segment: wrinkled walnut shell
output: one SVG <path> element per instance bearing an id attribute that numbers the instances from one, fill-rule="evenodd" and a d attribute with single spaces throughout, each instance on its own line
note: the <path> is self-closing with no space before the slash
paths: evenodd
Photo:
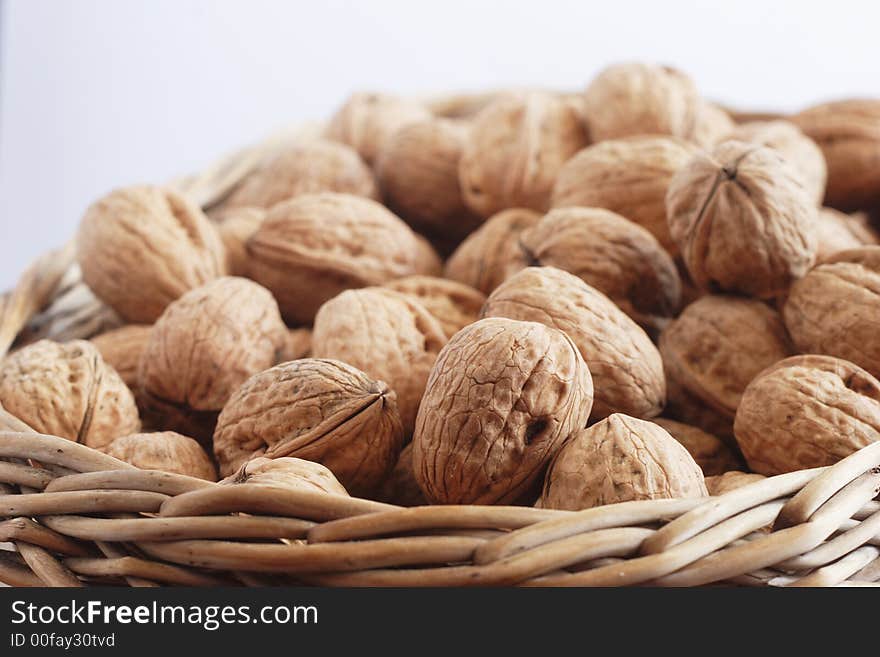
<path id="1" fill-rule="evenodd" d="M 217 478 L 216 469 L 212 460 L 196 440 L 171 431 L 164 432 L 129 434 L 115 439 L 102 450 L 109 455 L 142 469 L 157 470 L 190 476 L 215 482 Z"/>
<path id="2" fill-rule="evenodd" d="M 132 390 L 136 390 L 138 383 L 138 369 L 141 355 L 149 339 L 152 327 L 148 325 L 137 325 L 133 324 L 120 327 L 95 336 L 90 340 L 99 351 L 105 363 L 111 366 L 120 376 L 126 385 Z"/>
<path id="3" fill-rule="evenodd" d="M 413 464 L 413 444 L 409 443 L 404 447 L 396 464 L 392 471 L 386 478 L 377 492 L 375 498 L 380 501 L 405 507 L 422 506 L 428 503 L 416 479 Z"/>
<path id="4" fill-rule="evenodd" d="M 266 216 L 266 210 L 262 208 L 241 206 L 226 208 L 212 213 L 212 217 L 217 223 L 217 229 L 225 248 L 226 255 L 227 271 L 234 276 L 247 276 L 250 258 L 246 246 L 248 240 L 256 233 Z"/>
<path id="5" fill-rule="evenodd" d="M 711 496 L 719 496 L 731 491 L 761 480 L 766 479 L 763 475 L 752 473 L 748 473 L 734 470 L 717 475 L 706 477 L 705 483 L 708 491 Z"/>
<path id="6" fill-rule="evenodd" d="M 719 438 L 697 427 L 666 418 L 654 418 L 653 422 L 661 427 L 685 447 L 706 476 L 719 475 L 732 470 L 743 467 L 743 463 L 735 451 Z"/>
<path id="7" fill-rule="evenodd" d="M 258 457 L 243 464 L 238 471 L 221 481 L 221 485 L 235 485 L 240 484 L 268 486 L 296 490 L 302 490 L 348 496 L 347 492 L 330 470 L 318 463 L 302 459 L 289 457 L 273 459 Z"/>
<path id="8" fill-rule="evenodd" d="M 818 263 L 826 262 L 839 252 L 857 248 L 867 245 L 876 245 L 880 239 L 864 215 L 849 215 L 830 208 L 820 208 L 817 214 L 817 228 L 818 242 L 817 259 Z"/>
<path id="9" fill-rule="evenodd" d="M 411 276 L 389 282 L 383 287 L 415 297 L 439 323 L 447 337 L 451 337 L 461 329 L 477 320 L 486 297 L 480 292 L 466 285 L 448 279 L 428 276 Z"/>

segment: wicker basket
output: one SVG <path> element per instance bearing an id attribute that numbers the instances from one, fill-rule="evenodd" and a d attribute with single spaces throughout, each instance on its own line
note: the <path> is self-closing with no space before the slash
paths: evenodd
<path id="1" fill-rule="evenodd" d="M 871 585 L 880 580 L 880 501 L 880 443 L 872 444 L 831 467 L 795 472 L 763 480 L 714 498 L 629 502 L 575 512 L 516 507 L 448 506 L 404 508 L 357 498 L 252 485 L 219 485 L 180 475 L 140 470 L 88 447 L 37 433 L 0 408 L 0 538 L 15 549 L 0 550 L 0 581 L 15 586 L 78 586 L 100 584 L 209 586 L 303 584 L 353 586 L 612 586 L 635 585 L 692 586 L 712 584 L 795 586 Z M 69 245 L 38 260 L 23 276 L 17 288 L 0 298 L 0 357 L 12 346 L 47 336 L 58 340 L 90 337 L 119 321 L 80 281 Z M 302 130 L 290 131 L 226 158 L 203 174 L 173 183 L 209 209 L 268 155 Z"/>

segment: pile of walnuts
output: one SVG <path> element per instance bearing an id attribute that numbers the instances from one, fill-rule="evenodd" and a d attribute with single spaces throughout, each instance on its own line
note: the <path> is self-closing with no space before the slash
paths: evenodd
<path id="1" fill-rule="evenodd" d="M 668 67 L 629 62 L 605 69 L 580 95 L 539 91 L 486 93 L 467 102 L 430 104 L 383 94 L 354 94 L 327 123 L 323 135 L 282 144 L 223 197 L 203 209 L 169 188 L 136 185 L 111 192 L 87 209 L 76 238 L 78 263 L 86 284 L 124 325 L 84 341 L 19 343 L 0 364 L 0 404 L 35 430 L 75 440 L 134 464 L 232 484 L 245 482 L 363 496 L 399 504 L 520 504 L 576 509 L 632 500 L 716 495 L 764 476 L 831 464 L 880 437 L 880 247 L 875 223 L 880 213 L 880 100 L 850 100 L 819 105 L 783 119 L 733 114 L 703 98 L 687 75 Z"/>

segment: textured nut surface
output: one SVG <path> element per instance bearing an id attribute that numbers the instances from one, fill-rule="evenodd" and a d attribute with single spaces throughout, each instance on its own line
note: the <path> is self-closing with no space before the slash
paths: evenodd
<path id="1" fill-rule="evenodd" d="M 458 332 L 441 352 L 431 374 L 419 412 L 413 443 L 413 465 L 417 481 L 428 499 L 437 503 L 497 504 L 517 501 L 542 476 L 544 468 L 569 434 L 585 426 L 590 413 L 593 389 L 589 371 L 568 335 L 542 324 L 498 318 L 483 319 Z"/>
<path id="2" fill-rule="evenodd" d="M 459 174 L 465 202 L 478 216 L 487 217 L 507 208 L 520 207 L 547 212 L 556 175 L 565 162 L 588 143 L 582 117 L 573 103 L 549 94 L 534 92 L 501 99 L 487 107 L 472 121 L 471 134 L 460 159 Z"/>
<path id="3" fill-rule="evenodd" d="M 77 257 L 85 281 L 95 294 L 128 321 L 134 323 L 153 323 L 168 304 L 188 290 L 199 286 L 225 273 L 225 258 L 223 245 L 215 229 L 199 208 L 175 193 L 158 187 L 139 186 L 116 190 L 92 204 L 83 217 L 76 237 Z"/>
<path id="4" fill-rule="evenodd" d="M 448 279 L 428 276 L 411 276 L 389 282 L 384 287 L 415 297 L 439 323 L 447 337 L 451 337 L 463 327 L 476 321 L 486 297 L 480 292 L 466 285 Z"/>
<path id="5" fill-rule="evenodd" d="M 273 459 L 258 457 L 243 464 L 235 473 L 219 482 L 224 485 L 244 484 L 270 486 L 298 490 L 304 490 L 341 495 L 348 495 L 346 490 L 329 469 L 318 463 L 297 458 L 287 457 Z"/>
<path id="6" fill-rule="evenodd" d="M 722 141 L 734 130 L 736 124 L 728 112 L 716 104 L 703 100 L 699 105 L 696 116 L 696 125 L 690 140 L 704 148 L 710 148 Z"/>
<path id="7" fill-rule="evenodd" d="M 269 292 L 254 282 L 242 278 L 223 277 L 187 293 L 170 305 L 155 324 L 141 358 L 139 372 L 139 387 L 145 395 L 171 406 L 199 411 L 219 411 L 233 393 L 248 377 L 273 365 L 286 337 L 286 328 L 281 320 L 276 303 Z"/>
<path id="8" fill-rule="evenodd" d="M 743 467 L 740 457 L 723 441 L 717 437 L 697 427 L 666 418 L 656 418 L 652 421 L 661 427 L 686 448 L 706 476 L 720 475 L 726 472 Z"/>
<path id="9" fill-rule="evenodd" d="M 191 476 L 215 482 L 217 478 L 216 469 L 211 459 L 195 439 L 170 431 L 163 432 L 130 434 L 115 439 L 102 450 L 112 456 L 142 469 L 157 470 Z"/>
<path id="10" fill-rule="evenodd" d="M 667 213 L 672 237 L 679 246 L 685 264 L 694 283 L 703 290 L 736 292 L 763 298 L 771 298 L 783 292 L 813 264 L 818 244 L 815 228 L 816 207 L 796 173 L 773 149 L 737 141 L 728 141 L 721 144 L 710 153 L 699 153 L 673 177 L 667 196 Z"/>
<path id="11" fill-rule="evenodd" d="M 706 477 L 705 483 L 708 491 L 711 496 L 719 496 L 731 491 L 764 479 L 764 476 L 756 473 L 748 473 L 734 470 L 717 475 Z"/>
<path id="12" fill-rule="evenodd" d="M 100 353 L 105 363 L 113 368 L 120 376 L 126 385 L 133 390 L 137 388 L 138 380 L 138 369 L 141 354 L 146 346 L 152 327 L 148 325 L 138 325 L 132 324 L 108 331 L 92 338 L 91 341 Z"/>
<path id="13" fill-rule="evenodd" d="M 386 382 L 395 392 L 405 432 L 410 435 L 414 427 L 416 415 L 431 368 L 447 338 L 440 324 L 415 297 L 382 288 L 366 288 L 346 291 L 323 305 L 315 319 L 312 338 L 312 352 L 315 357 L 340 360 L 362 370 L 372 377 Z"/>
<path id="14" fill-rule="evenodd" d="M 38 432 L 61 437 L 96 448 L 101 448 L 117 436 L 139 431 L 140 423 L 133 395 L 113 368 L 106 365 L 96 347 L 90 342 L 78 340 L 62 344 L 46 340 L 42 340 L 15 351 L 0 362 L 0 402 L 3 408 Z"/>
<path id="15" fill-rule="evenodd" d="M 421 272 L 419 263 L 424 260 L 427 246 L 419 245 L 415 235 L 405 223 L 379 204 L 371 200 L 344 194 L 323 193 L 314 195 L 304 195 L 274 206 L 247 245 L 252 277 L 273 292 L 285 318 L 296 323 L 311 323 L 321 304 L 347 289 L 381 284 L 389 280 Z"/>
<path id="16" fill-rule="evenodd" d="M 645 228 L 674 256 L 678 249 L 669 232 L 666 213 L 665 197 L 673 175 L 690 160 L 696 149 L 686 141 L 666 136 L 645 135 L 604 141 L 585 148 L 566 163 L 559 172 L 553 191 L 553 207 L 580 206 L 605 208 L 621 215 Z"/>
<path id="17" fill-rule="evenodd" d="M 732 419 L 743 392 L 748 384 L 764 369 L 795 353 L 778 312 L 760 301 L 724 295 L 706 295 L 686 307 L 679 317 L 669 324 L 660 337 L 659 346 L 667 376 L 707 406 Z"/>
<path id="18" fill-rule="evenodd" d="M 422 105 L 411 100 L 388 94 L 358 92 L 354 94 L 341 106 L 330 120 L 325 133 L 327 138 L 347 144 L 356 150 L 367 164 L 372 165 L 377 157 L 385 141 L 399 129 L 407 124 L 430 118 L 430 111 Z"/>
<path id="19" fill-rule="evenodd" d="M 817 262 L 822 262 L 826 261 L 838 252 L 856 248 L 866 245 L 876 245 L 878 241 L 878 235 L 869 224 L 865 215 L 849 215 L 830 208 L 820 208 L 817 214 L 817 231 L 818 239 Z"/>
<path id="20" fill-rule="evenodd" d="M 396 462 L 403 442 L 403 433 L 394 394 L 384 382 L 374 380 L 358 369 L 336 360 L 304 359 L 284 363 L 254 375 L 238 389 L 220 414 L 214 437 L 214 450 L 223 475 L 231 474 L 252 457 L 263 456 L 277 458 L 290 456 L 319 462 L 331 470 L 352 494 L 370 493 L 384 479 Z"/>
<path id="21" fill-rule="evenodd" d="M 657 424 L 620 414 L 613 414 L 607 418 L 587 429 L 577 432 L 567 441 L 553 461 L 547 473 L 543 490 L 537 507 L 576 510 L 635 500 L 701 497 L 707 495 L 703 474 L 698 465 L 684 447 Z"/>
<path id="22" fill-rule="evenodd" d="M 569 207 L 552 210 L 533 227 L 521 233 L 520 245 L 529 264 L 557 267 L 575 275 L 610 298 L 628 315 L 645 328 L 653 330 L 661 328 L 678 310 L 681 296 L 681 284 L 674 261 L 647 230 L 610 211 L 598 208 Z"/>
<path id="23" fill-rule="evenodd" d="M 489 296 L 482 312 L 484 317 L 506 317 L 511 319 L 539 322 L 563 331 L 572 339 L 589 367 L 595 387 L 595 395 L 592 419 L 599 419 L 616 412 L 622 412 L 639 417 L 653 417 L 661 412 L 665 399 L 665 382 L 660 354 L 642 329 L 605 296 L 573 275 L 553 267 L 529 267 L 512 276 Z"/>
<path id="24" fill-rule="evenodd" d="M 822 151 L 814 141 L 808 137 L 792 122 L 783 120 L 757 121 L 740 124 L 733 129 L 727 138 L 757 144 L 775 149 L 798 173 L 804 186 L 809 192 L 811 198 L 820 205 L 825 194 L 827 175 L 827 168 Z"/>
<path id="25" fill-rule="evenodd" d="M 217 222 L 217 229 L 225 248 L 226 255 L 227 271 L 233 276 L 246 276 L 248 272 L 249 257 L 246 247 L 247 242 L 260 226 L 265 218 L 266 212 L 264 208 L 240 206 L 225 208 L 212 214 L 212 218 Z"/>
<path id="26" fill-rule="evenodd" d="M 829 356 L 805 355 L 788 358 L 767 369 L 750 383 L 743 395 L 735 420 L 736 439 L 752 471 L 769 476 L 796 470 L 830 465 L 880 438 L 880 382 L 863 369 L 847 361 Z"/>
<path id="27" fill-rule="evenodd" d="M 306 328 L 289 329 L 285 340 L 278 357 L 279 363 L 306 358 L 311 355 L 311 330 Z"/>
<path id="28" fill-rule="evenodd" d="M 392 471 L 384 481 L 376 494 L 376 499 L 388 503 L 409 507 L 426 505 L 428 503 L 416 479 L 413 464 L 413 444 L 409 443 L 403 449 L 397 462 Z"/>
<path id="29" fill-rule="evenodd" d="M 586 115 L 591 141 L 596 142 L 634 135 L 668 135 L 688 139 L 695 138 L 698 113 L 701 109 L 701 100 L 694 84 L 684 73 L 670 67 L 641 63 L 623 63 L 608 67 L 599 74 L 587 88 L 584 98 L 584 111 Z"/>
<path id="30" fill-rule="evenodd" d="M 684 423 L 695 426 L 722 439 L 729 444 L 735 444 L 733 425 L 733 418 L 710 407 L 697 397 L 690 393 L 667 372 L 666 377 L 666 387 L 667 397 L 664 415 Z"/>
<path id="31" fill-rule="evenodd" d="M 512 274 L 528 265 L 519 244 L 521 233 L 538 222 L 542 215 L 530 210 L 516 208 L 503 211 L 492 217 L 482 226 L 465 239 L 446 262 L 444 273 L 446 277 L 488 294 Z"/>

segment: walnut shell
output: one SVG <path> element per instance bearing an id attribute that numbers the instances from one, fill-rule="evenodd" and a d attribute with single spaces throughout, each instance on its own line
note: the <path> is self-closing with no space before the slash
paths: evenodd
<path id="1" fill-rule="evenodd" d="M 763 369 L 795 353 L 778 312 L 760 301 L 730 296 L 707 295 L 686 307 L 679 317 L 670 323 L 660 337 L 659 347 L 668 379 L 672 379 L 708 407 L 729 418 L 733 419 L 744 389 Z"/>
<path id="2" fill-rule="evenodd" d="M 381 483 L 394 466 L 403 443 L 404 436 L 394 394 L 384 382 L 375 380 L 359 370 L 342 362 L 310 358 L 284 363 L 254 375 L 238 389 L 221 412 L 214 435 L 214 450 L 222 475 L 228 475 L 256 456 L 275 458 L 291 456 L 318 462 L 329 468 L 344 486 L 354 494 L 368 494 Z"/>
<path id="3" fill-rule="evenodd" d="M 549 209 L 552 190 L 558 171 L 569 158 L 588 144 L 582 118 L 574 104 L 550 94 L 533 92 L 500 99 L 483 110 L 471 124 L 471 135 L 461 156 L 459 174 L 465 202 L 478 216 L 489 217 L 506 208 L 521 207 L 545 212 Z"/>
<path id="4" fill-rule="evenodd" d="M 343 292 L 322 306 L 315 319 L 312 337 L 312 352 L 314 357 L 340 360 L 364 371 L 370 376 L 386 382 L 397 395 L 397 402 L 406 435 L 410 435 L 414 429 L 416 415 L 431 368 L 447 338 L 440 324 L 415 297 L 382 288 L 365 288 Z"/>
<path id="5" fill-rule="evenodd" d="M 880 438 L 880 382 L 865 370 L 850 362 L 829 356 L 803 355 L 785 359 L 764 371 L 750 383 L 743 396 L 734 421 L 736 439 L 751 470 L 769 476 L 801 469 L 831 465 Z"/>
<path id="6" fill-rule="evenodd" d="M 286 339 L 278 356 L 278 362 L 281 363 L 309 357 L 311 354 L 311 330 L 306 328 L 297 328 L 288 330 Z"/>
<path id="7" fill-rule="evenodd" d="M 643 330 L 605 296 L 573 275 L 553 267 L 529 267 L 512 276 L 489 296 L 482 312 L 483 317 L 504 317 L 518 320 L 539 322 L 563 331 L 572 339 L 589 368 L 595 387 L 592 420 L 600 419 L 618 411 L 640 417 L 653 417 L 661 412 L 665 399 L 665 382 L 660 354 Z"/>
<path id="8" fill-rule="evenodd" d="M 705 483 L 708 491 L 711 496 L 720 496 L 731 491 L 761 480 L 766 479 L 763 475 L 752 473 L 748 473 L 734 470 L 717 475 L 706 477 Z"/>
<path id="9" fill-rule="evenodd" d="M 148 343 L 142 354 L 139 369 L 139 386 L 144 396 L 177 408 L 216 412 L 222 409 L 232 394 L 248 377 L 273 365 L 286 337 L 287 330 L 281 320 L 276 303 L 268 291 L 251 281 L 242 278 L 223 277 L 187 293 L 168 307 L 153 327 Z"/>
<path id="10" fill-rule="evenodd" d="M 140 325 L 132 324 L 113 329 L 94 337 L 90 340 L 100 353 L 105 363 L 109 365 L 119 374 L 123 381 L 130 389 L 135 390 L 138 384 L 138 369 L 141 354 L 145 348 L 148 341 L 152 327 L 148 325 Z"/>
<path id="11" fill-rule="evenodd" d="M 389 282 L 383 287 L 415 297 L 439 323 L 447 337 L 451 337 L 461 329 L 477 320 L 486 297 L 480 292 L 464 284 L 443 278 L 427 276 L 411 276 Z"/>
<path id="12" fill-rule="evenodd" d="M 97 348 L 88 341 L 77 340 L 62 344 L 46 340 L 40 340 L 10 354 L 0 361 L 0 406 L 38 432 L 61 437 L 95 448 L 101 448 L 118 436 L 139 431 L 140 423 L 133 395 L 117 373 L 104 362 Z"/>
<path id="13" fill-rule="evenodd" d="M 240 484 L 270 486 L 298 490 L 305 490 L 340 495 L 348 495 L 346 490 L 329 469 L 316 462 L 291 457 L 272 459 L 260 457 L 244 463 L 238 471 L 221 481 L 221 485 L 233 485 Z"/>
<path id="14" fill-rule="evenodd" d="M 187 291 L 223 275 L 225 271 L 225 257 L 223 245 L 215 229 L 199 208 L 178 194 L 160 187 L 138 186 L 116 190 L 92 204 L 83 217 L 76 237 L 77 257 L 84 280 L 94 294 L 130 323 L 153 323 L 168 305 Z"/>
<path id="15" fill-rule="evenodd" d="M 654 423 L 616 413 L 587 429 L 577 432 L 567 441 L 551 464 L 546 475 L 543 491 L 537 506 L 544 508 L 576 510 L 635 500 L 687 498 L 707 496 L 703 473 L 686 449 L 662 428 Z"/>
<path id="16" fill-rule="evenodd" d="M 813 264 L 818 244 L 815 229 L 816 207 L 797 175 L 773 149 L 743 142 L 729 141 L 719 145 L 710 153 L 699 153 L 674 176 L 667 194 L 667 213 L 672 237 L 678 243 L 685 264 L 695 284 L 703 290 L 736 292 L 763 298 L 771 298 L 782 293 Z"/>
<path id="17" fill-rule="evenodd" d="M 142 469 L 157 470 L 190 476 L 211 481 L 217 481 L 216 469 L 212 460 L 196 440 L 171 431 L 130 434 L 115 439 L 102 450 L 109 455 Z"/>
<path id="18" fill-rule="evenodd" d="M 827 168 L 822 151 L 815 142 L 804 134 L 794 123 L 784 120 L 774 120 L 772 121 L 756 121 L 739 124 L 728 134 L 728 139 L 762 145 L 776 150 L 798 173 L 804 186 L 816 204 L 821 204 L 825 192 L 827 177 Z"/>
<path id="19" fill-rule="evenodd" d="M 713 103 L 702 101 L 699 106 L 697 111 L 695 128 L 691 137 L 692 141 L 704 148 L 710 148 L 722 141 L 735 129 L 736 124 L 730 114 L 723 108 Z"/>
<path id="20" fill-rule="evenodd" d="M 266 217 L 266 210 L 262 208 L 241 206 L 226 208 L 213 213 L 212 217 L 217 223 L 217 229 L 225 248 L 226 255 L 227 271 L 233 276 L 247 276 L 250 257 L 246 249 L 247 242 L 258 229 Z"/>
<path id="21" fill-rule="evenodd" d="M 347 289 L 376 285 L 411 274 L 421 273 L 429 247 L 420 245 L 415 235 L 405 223 L 379 204 L 368 199 L 344 194 L 323 193 L 314 195 L 304 195 L 274 206 L 263 223 L 247 244 L 252 278 L 273 292 L 285 318 L 294 323 L 311 323 L 321 304 Z"/>
<path id="22" fill-rule="evenodd" d="M 412 100 L 388 94 L 358 92 L 352 95 L 337 111 L 330 120 L 325 132 L 325 137 L 347 144 L 356 150 L 367 164 L 373 165 L 386 140 L 405 125 L 430 118 L 432 114 L 426 107 Z"/>
<path id="23" fill-rule="evenodd" d="M 663 412 L 665 416 L 672 418 L 680 422 L 695 426 L 708 433 L 717 436 L 730 445 L 735 445 L 733 426 L 733 418 L 710 407 L 697 397 L 689 392 L 666 370 L 666 405 Z"/>
<path id="24" fill-rule="evenodd" d="M 666 418 L 656 418 L 652 421 L 661 427 L 685 447 L 707 477 L 720 474 L 743 467 L 741 460 L 735 451 L 723 441 L 717 437 L 697 427 Z"/>
<path id="25" fill-rule="evenodd" d="M 856 248 L 866 245 L 875 245 L 880 241 L 876 232 L 872 229 L 863 215 L 849 215 L 830 208 L 820 208 L 817 214 L 817 231 L 818 239 L 817 262 L 822 263 L 838 252 Z"/>
<path id="26" fill-rule="evenodd" d="M 419 412 L 413 442 L 413 465 L 417 481 L 428 499 L 441 504 L 501 504 L 516 501 L 542 476 L 545 467 L 569 434 L 585 426 L 589 416 L 593 393 L 590 373 L 573 342 L 562 332 L 537 323 L 495 318 L 480 320 L 457 333 L 440 353 L 430 377 Z"/>
<path id="27" fill-rule="evenodd" d="M 880 203 L 880 100 L 844 100 L 814 106 L 792 117 L 792 121 L 821 148 L 827 165 L 828 175 L 825 204 L 844 211 L 849 211 L 869 208 Z"/>
<path id="28" fill-rule="evenodd" d="M 517 208 L 502 211 L 485 222 L 481 227 L 466 238 L 445 263 L 444 276 L 467 285 L 485 294 L 489 294 L 508 277 L 528 264 L 519 245 L 521 233 L 537 223 L 542 215 L 530 210 Z"/>
<path id="29" fill-rule="evenodd" d="M 664 136 L 647 135 L 603 141 L 584 149 L 568 161 L 559 172 L 553 192 L 553 207 L 580 206 L 605 208 L 621 215 L 647 229 L 668 252 L 675 256 L 678 249 L 670 234 L 667 220 L 665 199 L 668 187 L 675 173 L 689 161 L 696 149 L 686 141 Z"/>
<path id="30" fill-rule="evenodd" d="M 407 507 L 422 506 L 428 503 L 416 479 L 413 464 L 413 444 L 409 443 L 404 447 L 396 464 L 392 471 L 384 481 L 376 494 L 376 500 Z"/>
<path id="31" fill-rule="evenodd" d="M 702 101 L 693 82 L 687 75 L 671 67 L 634 62 L 614 65 L 605 69 L 594 79 L 585 92 L 584 105 L 591 141 L 596 142 L 635 135 L 669 135 L 693 141 L 696 134 L 698 115 L 702 108 Z"/>
<path id="32" fill-rule="evenodd" d="M 659 330 L 678 312 L 681 295 L 681 284 L 674 261 L 647 230 L 610 211 L 598 208 L 570 207 L 552 210 L 533 227 L 523 232 L 519 243 L 530 264 L 557 267 L 575 275 L 610 298 L 628 315 L 647 330 Z"/>

